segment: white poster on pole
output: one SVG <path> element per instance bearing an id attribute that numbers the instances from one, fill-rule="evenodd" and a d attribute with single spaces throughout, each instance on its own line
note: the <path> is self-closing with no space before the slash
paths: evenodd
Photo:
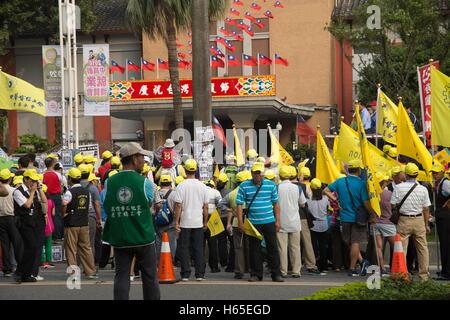
<path id="1" fill-rule="evenodd" d="M 45 104 L 46 116 L 51 117 L 62 117 L 61 98 L 61 57 L 60 46 L 50 45 L 48 46 L 42 46 L 43 79 L 45 95 Z"/>
<path id="2" fill-rule="evenodd" d="M 83 45 L 83 73 L 84 95 L 84 116 L 110 116 L 109 85 L 109 44 L 102 44 L 100 45 Z"/>

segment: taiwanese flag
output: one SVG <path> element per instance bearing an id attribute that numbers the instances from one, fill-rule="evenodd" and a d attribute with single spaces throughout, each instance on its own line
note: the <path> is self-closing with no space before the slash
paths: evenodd
<path id="1" fill-rule="evenodd" d="M 255 10 L 259 10 L 258 11 L 262 9 L 262 7 L 256 3 L 255 2 L 251 4 L 251 8 Z"/>
<path id="2" fill-rule="evenodd" d="M 233 31 L 232 34 L 234 36 L 235 40 L 242 42 L 244 41 L 244 38 L 239 34 L 235 31 Z"/>
<path id="3" fill-rule="evenodd" d="M 237 16 L 240 16 L 240 12 L 237 10 L 233 8 L 230 8 L 230 14 Z"/>
<path id="4" fill-rule="evenodd" d="M 210 51 L 211 53 L 220 57 L 225 57 L 225 56 L 221 50 L 214 46 L 210 46 Z"/>
<path id="5" fill-rule="evenodd" d="M 225 20 L 225 24 L 236 26 L 237 26 L 236 21 L 227 17 Z"/>
<path id="6" fill-rule="evenodd" d="M 139 72 L 141 71 L 139 67 L 140 66 L 138 66 L 131 61 L 132 60 L 127 59 L 127 70 L 130 71 L 134 71 Z"/>
<path id="7" fill-rule="evenodd" d="M 188 41 L 188 46 L 192 48 L 192 41 Z"/>
<path id="8" fill-rule="evenodd" d="M 216 55 L 220 57 L 225 58 L 225 54 L 219 49 L 217 49 L 217 54 Z"/>
<path id="9" fill-rule="evenodd" d="M 250 27 L 252 26 L 247 26 L 246 30 L 245 28 L 244 31 L 245 32 L 249 35 L 253 37 L 255 34 L 253 31 L 254 30 Z"/>
<path id="10" fill-rule="evenodd" d="M 256 18 L 253 16 L 248 12 L 245 13 L 245 18 L 253 22 L 256 22 Z"/>
<path id="11" fill-rule="evenodd" d="M 282 4 L 280 1 L 276 1 L 274 5 L 274 7 L 284 8 L 284 4 L 283 6 Z"/>
<path id="12" fill-rule="evenodd" d="M 227 30 L 223 27 L 221 27 L 219 31 L 223 34 L 227 36 L 231 35 L 231 32 Z"/>
<path id="13" fill-rule="evenodd" d="M 189 39 L 190 38 L 191 39 L 192 38 L 192 34 L 193 33 L 189 32 L 187 34 Z"/>
<path id="14" fill-rule="evenodd" d="M 315 143 L 316 141 L 316 137 L 317 133 L 315 129 L 314 129 L 309 126 L 301 115 L 297 115 L 296 135 L 301 139 L 299 140 L 301 144 L 308 144 Z"/>
<path id="15" fill-rule="evenodd" d="M 241 19 L 237 24 L 236 26 L 241 29 L 244 30 L 246 30 L 249 26 L 245 24 Z"/>
<path id="16" fill-rule="evenodd" d="M 178 55 L 179 58 L 184 59 L 185 59 L 186 55 L 183 53 L 179 52 Z"/>
<path id="17" fill-rule="evenodd" d="M 211 66 L 215 68 L 224 68 L 225 66 L 225 65 L 224 61 L 220 58 L 216 56 L 212 56 L 211 59 Z"/>
<path id="18" fill-rule="evenodd" d="M 227 40 L 222 37 L 218 36 L 216 36 L 215 41 L 219 43 L 222 43 L 228 50 L 232 51 L 236 50 L 235 49 L 231 42 Z"/>
<path id="19" fill-rule="evenodd" d="M 265 25 L 264 24 L 261 19 L 255 19 L 257 20 L 253 23 L 261 29 L 263 29 Z"/>
<path id="20" fill-rule="evenodd" d="M 165 70 L 169 70 L 169 65 L 168 61 L 165 61 L 159 58 L 158 59 L 158 64 L 159 68 Z"/>
<path id="21" fill-rule="evenodd" d="M 284 65 L 284 66 L 288 66 L 289 64 L 288 60 L 287 60 L 283 58 L 277 54 L 275 54 L 275 64 Z"/>
<path id="22" fill-rule="evenodd" d="M 241 65 L 239 60 L 234 56 L 232 55 L 228 55 L 228 66 L 239 66 Z"/>
<path id="23" fill-rule="evenodd" d="M 274 19 L 274 17 L 271 11 L 267 10 L 264 14 L 264 16 L 265 16 L 269 18 Z"/>
<path id="24" fill-rule="evenodd" d="M 154 71 L 155 67 L 155 64 L 149 62 L 144 59 L 142 59 L 141 66 L 143 70 L 152 71 Z"/>
<path id="25" fill-rule="evenodd" d="M 259 64 L 262 65 L 270 65 L 272 64 L 272 60 L 264 55 L 262 54 L 260 54 L 258 55 L 259 59 Z"/>
<path id="26" fill-rule="evenodd" d="M 243 65 L 250 66 L 258 66 L 258 62 L 256 58 L 252 56 L 244 54 L 243 55 Z"/>
<path id="27" fill-rule="evenodd" d="M 179 59 L 177 59 L 178 61 L 178 67 L 181 68 L 185 69 L 186 68 L 191 64 L 187 61 Z"/>
<path id="28" fill-rule="evenodd" d="M 234 4 L 239 6 L 243 6 L 245 4 L 240 0 L 234 0 L 233 3 Z"/>
<path id="29" fill-rule="evenodd" d="M 118 63 L 113 60 L 111 60 L 110 74 L 111 73 L 113 73 L 118 72 L 122 74 L 125 72 L 125 68 L 119 65 Z"/>
<path id="30" fill-rule="evenodd" d="M 213 115 L 212 123 L 212 127 L 215 135 L 224 145 L 227 149 L 227 142 L 225 134 L 223 128 L 217 118 Z"/>

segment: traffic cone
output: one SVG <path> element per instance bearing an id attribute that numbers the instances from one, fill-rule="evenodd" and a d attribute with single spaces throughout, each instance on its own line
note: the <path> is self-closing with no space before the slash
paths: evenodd
<path id="1" fill-rule="evenodd" d="M 170 249 L 168 233 L 164 232 L 163 234 L 161 248 L 159 267 L 158 273 L 159 283 L 167 283 L 165 284 L 175 283 L 176 281 L 175 275 L 173 267 L 171 251 Z"/>
<path id="2" fill-rule="evenodd" d="M 391 278 L 402 278 L 406 280 L 410 279 L 409 278 L 409 275 L 406 264 L 406 260 L 402 244 L 401 239 L 399 234 L 396 234 L 395 238 L 395 242 L 394 246 L 392 263 L 391 274 Z"/>

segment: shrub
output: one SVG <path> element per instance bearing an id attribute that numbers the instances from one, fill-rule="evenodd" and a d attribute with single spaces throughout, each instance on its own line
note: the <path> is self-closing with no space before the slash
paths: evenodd
<path id="1" fill-rule="evenodd" d="M 359 282 L 347 284 L 343 287 L 331 288 L 319 291 L 308 297 L 303 298 L 299 300 L 450 300 L 450 285 L 441 284 L 431 280 L 423 282 L 414 281 L 410 282 L 403 280 L 382 279 L 381 285 L 381 289 L 376 289 L 372 290 L 368 289 L 365 282 Z"/>

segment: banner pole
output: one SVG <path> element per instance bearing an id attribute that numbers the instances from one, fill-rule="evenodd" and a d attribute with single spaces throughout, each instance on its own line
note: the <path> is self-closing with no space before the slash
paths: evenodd
<path id="1" fill-rule="evenodd" d="M 418 82 L 420 98 L 421 112 L 422 121 L 423 131 L 423 140 L 426 147 L 425 123 L 425 118 L 424 109 L 423 98 L 422 81 L 419 67 L 417 67 Z"/>

